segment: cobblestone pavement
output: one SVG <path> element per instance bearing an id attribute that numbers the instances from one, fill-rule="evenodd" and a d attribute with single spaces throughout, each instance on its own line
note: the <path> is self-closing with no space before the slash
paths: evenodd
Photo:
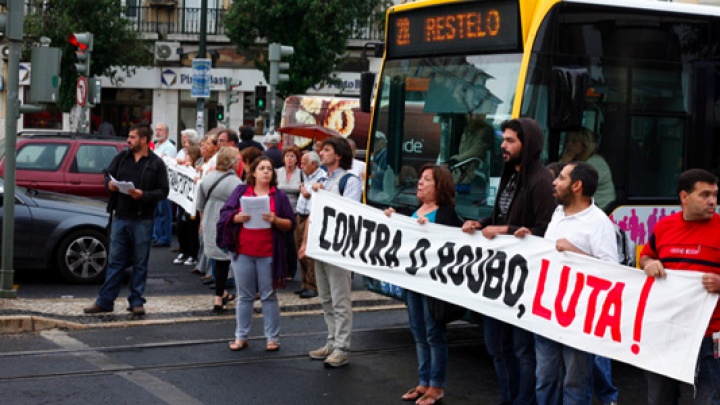
<path id="1" fill-rule="evenodd" d="M 205 319 L 234 318 L 234 302 L 229 304 L 226 312 L 220 315 L 213 315 L 211 311 L 213 298 L 211 294 L 195 295 L 146 297 L 147 301 L 145 305 L 147 315 L 140 319 L 131 319 L 126 311 L 127 302 L 123 296 L 117 299 L 115 306 L 115 311 L 111 313 L 92 315 L 83 315 L 83 308 L 93 303 L 93 299 L 79 298 L 28 299 L 19 298 L 13 299 L 0 299 L 0 333 L 16 333 L 41 330 L 55 327 L 81 329 L 95 327 L 121 327 L 135 325 L 194 321 Z M 282 315 L 299 315 L 309 313 L 321 312 L 319 298 L 302 299 L 292 292 L 280 291 L 278 295 Z M 401 302 L 367 290 L 352 292 L 353 307 L 355 311 L 399 308 L 405 306 Z M 260 315 L 261 301 L 255 301 L 255 314 Z"/>

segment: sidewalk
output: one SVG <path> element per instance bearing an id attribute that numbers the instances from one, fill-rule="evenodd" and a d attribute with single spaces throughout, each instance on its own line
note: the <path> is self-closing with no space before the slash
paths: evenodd
<path id="1" fill-rule="evenodd" d="M 205 320 L 234 319 L 234 303 L 228 304 L 228 311 L 221 315 L 211 314 L 212 302 L 212 294 L 176 296 L 148 296 L 145 306 L 147 314 L 142 320 L 130 320 L 126 311 L 127 301 L 123 296 L 115 302 L 115 311 L 109 314 L 87 315 L 83 314 L 83 308 L 91 304 L 93 299 L 81 298 L 37 299 L 0 299 L 0 334 L 32 332 L 56 328 L 77 329 L 117 327 L 126 327 L 140 325 L 187 322 Z M 282 316 L 316 314 L 321 312 L 319 298 L 302 299 L 292 292 L 282 290 L 277 292 Z M 354 311 L 377 310 L 403 308 L 404 303 L 367 290 L 351 291 Z M 256 316 L 259 316 L 260 301 L 255 301 Z"/>

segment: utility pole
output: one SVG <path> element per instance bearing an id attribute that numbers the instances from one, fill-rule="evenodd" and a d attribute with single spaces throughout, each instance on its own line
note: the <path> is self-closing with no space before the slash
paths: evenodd
<path id="1" fill-rule="evenodd" d="M 207 18 L 207 0 L 201 0 L 201 5 L 199 43 L 199 49 L 197 57 L 203 59 L 206 57 L 206 40 Z M 202 96 L 197 98 L 196 127 L 198 135 L 202 137 L 205 133 L 204 120 L 205 104 L 205 100 Z"/>
<path id="2" fill-rule="evenodd" d="M 14 203 L 16 175 L 16 144 L 17 122 L 19 115 L 20 104 L 19 93 L 19 67 L 21 48 L 21 44 L 23 37 L 23 0 L 2 0 L 1 2 L 7 9 L 5 16 L 5 24 L 2 28 L 9 43 L 7 90 L 5 117 L 5 166 L 4 193 L 7 197 L 3 206 L 2 253 L 2 268 L 0 272 L 0 298 L 17 298 L 17 293 L 13 287 L 14 265 L 14 243 L 15 207 Z"/>

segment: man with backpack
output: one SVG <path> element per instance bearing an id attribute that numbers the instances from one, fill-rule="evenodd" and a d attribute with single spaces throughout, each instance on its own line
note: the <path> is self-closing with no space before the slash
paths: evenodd
<path id="1" fill-rule="evenodd" d="M 351 273 L 345 269 L 315 259 L 315 273 L 318 291 L 328 331 L 327 343 L 319 349 L 309 352 L 309 356 L 314 359 L 323 360 L 326 366 L 335 367 L 340 367 L 348 364 L 352 325 L 351 278 Z M 322 182 L 316 183 L 312 186 L 313 192 L 323 189 L 355 201 L 360 201 L 362 194 L 362 182 L 357 176 L 347 171 L 351 170 L 353 157 L 350 146 L 346 139 L 339 137 L 333 137 L 324 141 L 323 148 L 320 154 L 321 162 L 327 169 L 328 176 Z M 304 258 L 307 244 L 307 229 L 303 243 L 299 250 L 299 257 Z"/>

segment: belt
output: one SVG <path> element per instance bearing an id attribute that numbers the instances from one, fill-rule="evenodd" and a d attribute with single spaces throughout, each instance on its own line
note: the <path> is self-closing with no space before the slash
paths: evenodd
<path id="1" fill-rule="evenodd" d="M 309 217 L 309 214 L 303 214 L 297 213 L 296 215 L 302 218 L 306 218 Z"/>

